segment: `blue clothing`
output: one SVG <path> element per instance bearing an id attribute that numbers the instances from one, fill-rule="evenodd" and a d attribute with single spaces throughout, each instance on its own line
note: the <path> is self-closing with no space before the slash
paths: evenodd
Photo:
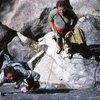
<path id="1" fill-rule="evenodd" d="M 40 77 L 40 75 L 36 72 L 35 72 L 32 70 L 27 70 L 24 68 L 19 66 L 15 66 L 17 67 L 14 67 L 15 72 L 16 82 L 19 83 L 20 81 L 20 83 L 25 79 L 31 78 L 35 81 L 38 81 Z"/>
<path id="2" fill-rule="evenodd" d="M 40 75 L 36 72 L 25 67 L 29 67 L 27 66 L 23 66 L 26 65 L 26 62 L 22 62 L 18 61 L 17 62 L 11 61 L 7 64 L 7 67 L 12 66 L 14 68 L 14 72 L 16 80 L 15 79 L 16 83 L 22 83 L 25 78 L 27 80 L 29 78 L 33 79 L 34 81 L 38 81 L 40 77 Z M 3 82 L 4 84 L 7 79 L 7 77 L 5 77 L 3 69 L 0 73 L 0 86 L 1 84 L 2 86 Z"/>
<path id="3" fill-rule="evenodd" d="M 26 62 L 20 61 L 15 61 L 11 60 L 10 56 L 6 54 L 4 54 L 4 57 L 6 61 L 6 65 L 9 66 L 14 66 L 12 67 L 17 66 L 23 67 L 27 70 L 30 69 Z"/>

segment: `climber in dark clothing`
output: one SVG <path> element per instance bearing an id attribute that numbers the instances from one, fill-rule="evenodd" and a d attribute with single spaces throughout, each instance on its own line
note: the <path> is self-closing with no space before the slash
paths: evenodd
<path id="1" fill-rule="evenodd" d="M 3 77 L 1 79 L 0 77 L 0 82 L 1 86 L 5 81 L 14 82 L 16 82 L 16 87 L 14 88 L 19 88 L 21 83 L 24 81 L 24 78 L 27 82 L 28 86 L 26 87 L 27 91 L 31 89 L 38 89 L 39 87 L 39 81 L 38 83 L 40 76 L 37 72 L 36 72 L 32 70 L 31 71 L 26 62 L 11 61 L 10 60 L 10 59 L 7 55 L 8 59 L 7 57 L 8 64 L 7 62 L 5 69 L 4 67 L 4 71 L 3 69 L 0 75 L 1 76 Z"/>

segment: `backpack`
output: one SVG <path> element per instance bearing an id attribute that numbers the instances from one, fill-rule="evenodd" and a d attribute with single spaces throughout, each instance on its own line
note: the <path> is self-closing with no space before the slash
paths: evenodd
<path id="1" fill-rule="evenodd" d="M 73 30 L 72 36 L 70 38 L 70 42 L 73 43 L 80 45 L 81 44 L 86 44 L 86 40 L 84 35 L 84 31 L 80 28 L 81 27 L 75 26 Z"/>

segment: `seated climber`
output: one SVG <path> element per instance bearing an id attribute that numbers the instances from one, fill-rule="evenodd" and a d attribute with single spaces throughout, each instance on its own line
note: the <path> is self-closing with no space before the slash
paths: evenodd
<path id="1" fill-rule="evenodd" d="M 63 0 L 59 0 L 58 2 L 57 0 L 56 8 L 51 11 L 48 18 L 48 21 L 51 28 L 54 33 L 57 43 L 57 48 L 58 48 L 57 52 L 59 55 L 63 47 L 61 46 L 63 45 L 62 41 L 64 40 L 65 43 L 66 41 L 66 53 L 70 55 L 71 54 L 70 51 L 71 53 L 71 48 L 69 39 L 72 33 L 72 31 L 77 22 L 78 19 L 76 15 L 72 10 L 68 8 L 65 1 Z"/>
<path id="2" fill-rule="evenodd" d="M 25 66 L 25 62 L 17 62 L 9 61 L 6 65 L 6 67 L 1 71 L 0 76 L 1 77 L 0 80 L 0 85 L 1 85 L 6 82 L 16 82 L 16 84 L 15 89 L 20 88 L 20 85 L 25 79 L 27 83 L 27 85 L 24 90 L 23 92 L 26 92 L 30 90 L 30 89 L 34 89 L 35 90 L 39 88 L 39 81 L 40 75 L 36 72 L 33 70 L 31 70 L 27 67 L 29 66 Z"/>

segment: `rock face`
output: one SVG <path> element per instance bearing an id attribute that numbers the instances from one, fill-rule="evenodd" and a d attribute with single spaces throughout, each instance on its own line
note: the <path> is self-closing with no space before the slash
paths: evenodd
<path id="1" fill-rule="evenodd" d="M 41 45 L 45 44 L 48 45 L 48 50 L 46 51 L 47 55 L 42 58 L 45 60 L 41 60 L 43 61 L 39 63 L 41 63 L 45 61 L 46 59 L 46 62 L 49 62 L 48 65 L 49 66 L 45 65 L 44 66 L 50 68 L 48 69 L 52 71 L 50 72 L 53 72 L 58 79 L 58 80 L 62 81 L 60 82 L 66 86 L 66 88 L 73 89 L 84 89 L 93 87 L 96 82 L 96 73 L 98 66 L 99 68 L 98 62 L 92 59 L 86 59 L 80 55 L 78 54 L 74 54 L 72 59 L 68 59 L 68 55 L 63 51 L 62 52 L 59 56 L 56 52 L 56 44 L 52 37 L 53 35 L 53 33 L 51 32 L 49 33 L 48 34 L 44 36 L 44 44 L 43 41 L 42 41 Z M 43 66 L 42 63 L 40 66 Z M 43 74 L 40 75 L 43 77 Z M 37 66 L 36 69 L 34 70 L 37 70 Z M 38 72 L 40 72 L 39 69 Z M 44 80 L 42 79 L 41 79 L 42 81 Z M 55 80 L 54 82 L 56 82 Z"/>
<path id="2" fill-rule="evenodd" d="M 11 29 L 10 29 L 6 26 L 1 23 L 0 24 L 0 69 L 3 63 L 4 58 L 3 55 L 4 53 L 8 53 L 7 50 L 7 45 L 16 35 L 16 31 L 15 31 Z"/>
<path id="3" fill-rule="evenodd" d="M 100 71 L 100 63 L 99 65 L 100 59 L 100 43 L 99 38 L 100 40 L 100 33 L 99 35 L 100 30 L 98 26 L 99 26 L 100 22 L 100 17 L 99 15 L 97 16 L 88 15 L 79 18 L 78 25 L 79 26 L 83 29 L 85 36 L 87 45 L 90 50 L 89 53 L 93 58 L 86 59 L 81 55 L 77 54 L 77 53 L 73 55 L 73 57 L 70 61 L 67 56 L 63 51 L 60 55 L 58 55 L 54 52 L 56 51 L 55 47 L 56 43 L 55 42 L 52 38 L 53 37 L 53 33 L 51 32 L 44 36 L 45 37 L 41 39 L 44 41 L 40 42 L 40 45 L 48 45 L 47 54 L 48 55 L 43 58 L 48 59 L 49 56 L 49 63 L 50 61 L 52 62 L 48 64 L 49 71 L 50 69 L 55 75 L 61 82 L 63 84 L 67 87 L 65 88 L 76 89 L 81 89 L 90 88 L 94 86 L 94 85 L 100 81 L 99 73 Z M 44 74 L 41 74 L 42 78 L 43 77 L 42 75 Z M 51 69 L 51 65 L 52 63 L 52 67 Z M 80 20 L 81 19 L 83 20 Z M 42 80 L 43 82 L 43 79 Z"/>
<path id="4" fill-rule="evenodd" d="M 7 44 L 11 41 L 14 36 L 16 36 L 16 31 L 14 31 L 5 26 L 0 23 L 0 51 L 7 47 Z"/>
<path id="5" fill-rule="evenodd" d="M 7 26 L 12 29 L 18 31 L 22 33 L 28 37 L 32 37 L 31 38 L 39 34 L 45 34 L 49 31 L 48 24 L 46 24 L 47 22 L 47 17 L 49 12 L 52 8 L 56 6 L 56 4 L 57 0 L 50 0 L 52 1 L 44 0 L 29 0 L 31 1 L 23 0 L 3 0 L 0 8 L 0 21 Z M 68 2 L 70 1 L 72 6 L 73 6 L 73 11 L 74 9 L 76 13 L 82 15 L 97 13 L 95 11 L 95 9 L 98 10 L 97 8 L 93 8 L 94 6 L 94 4 L 98 5 L 100 2 L 99 0 L 96 0 L 92 2 L 91 0 L 79 0 L 81 1 L 77 0 L 66 0 L 64 1 Z M 97 7 L 99 8 L 100 8 L 100 7 Z"/>
<path id="6" fill-rule="evenodd" d="M 100 16 L 96 16 L 86 15 L 85 20 L 83 22 L 79 21 L 78 24 L 78 25 L 84 30 L 86 39 L 87 45 L 90 45 L 95 44 L 93 45 L 98 44 L 99 46 L 100 42 L 99 40 L 100 38 L 100 33 L 99 35 L 100 29 L 98 26 L 100 26 Z M 94 39 L 94 37 L 95 37 L 95 38 Z"/>
<path id="7" fill-rule="evenodd" d="M 40 16 L 42 12 L 43 12 L 45 8 L 54 7 L 55 4 L 57 0 L 53 1 L 53 0 L 50 1 L 46 0 L 28 0 L 30 1 L 24 0 L 7 0 L 9 1 L 3 0 L 2 4 L 0 8 L 0 21 L 2 21 L 2 23 L 7 25 L 9 27 L 17 31 L 23 32 L 21 31 L 23 31 L 27 28 L 29 28 L 31 31 L 31 27 L 35 24 L 36 25 L 35 21 L 33 20 L 38 19 L 39 23 L 41 19 Z M 33 34 L 37 34 L 35 33 L 33 32 Z"/>
<path id="8" fill-rule="evenodd" d="M 98 0 L 90 1 L 92 0 L 70 0 L 70 2 L 73 8 L 77 14 L 83 15 L 90 14 L 91 15 L 96 14 L 98 14 L 94 11 L 99 10 L 100 6 L 100 1 Z"/>
<path id="9" fill-rule="evenodd" d="M 8 45 L 8 50 L 12 57 L 16 58 L 14 59 L 21 61 L 19 60 L 23 61 L 27 61 L 26 62 L 32 57 L 34 53 L 33 53 L 32 49 L 27 46 L 23 45 L 19 38 L 16 36 Z"/>
<path id="10" fill-rule="evenodd" d="M 100 59 L 100 30 L 100 1 L 98 0 L 71 0 L 70 1 L 74 11 L 75 11 L 79 18 L 78 24 L 77 25 L 81 27 L 85 33 L 84 33 L 86 38 L 86 42 L 88 46 L 88 49 L 90 49 L 90 54 L 92 57 L 88 59 L 84 58 L 83 56 L 76 53 L 74 54 L 72 59 L 70 60 L 68 59 L 66 54 L 63 52 L 59 55 L 55 54 L 56 49 L 55 48 L 56 44 L 52 37 L 53 33 L 47 33 L 50 32 L 50 29 L 47 22 L 48 15 L 50 11 L 54 6 L 55 8 L 56 2 L 58 0 L 49 0 L 51 1 L 45 0 L 2 0 L 1 4 L 0 5 L 0 20 L 3 25 L 0 26 L 0 51 L 8 46 L 9 53 L 15 58 L 18 60 L 22 60 L 27 61 L 33 56 L 34 52 L 29 48 L 29 44 L 27 46 L 27 40 L 28 40 L 28 43 L 32 42 L 32 40 L 36 40 L 37 41 L 39 37 L 43 36 L 43 40 L 41 44 L 46 44 L 48 47 L 46 54 L 37 65 L 35 69 L 35 70 L 41 74 L 41 78 L 40 81 L 43 82 L 47 83 L 49 81 L 51 83 L 50 84 L 54 83 L 63 84 L 66 88 L 75 89 L 84 89 L 93 87 L 96 82 L 100 82 L 100 63 L 99 65 Z M 17 31 L 26 36 L 25 41 L 24 41 L 22 35 L 17 35 L 21 38 L 15 37 L 12 41 L 12 38 L 16 35 L 11 33 L 17 33 L 14 31 Z M 26 45 L 23 45 L 20 40 L 21 39 Z M 11 31 L 12 30 L 13 31 L 9 32 L 9 27 Z M 51 75 L 48 73 L 52 71 Z M 48 77 L 51 76 L 49 80 L 48 80 Z M 0 61 L 3 60 L 1 57 Z M 48 34 L 46 35 L 44 36 L 44 34 Z M 27 39 L 28 38 L 32 38 L 31 39 Z M 65 1 L 67 2 L 70 0 Z"/>

